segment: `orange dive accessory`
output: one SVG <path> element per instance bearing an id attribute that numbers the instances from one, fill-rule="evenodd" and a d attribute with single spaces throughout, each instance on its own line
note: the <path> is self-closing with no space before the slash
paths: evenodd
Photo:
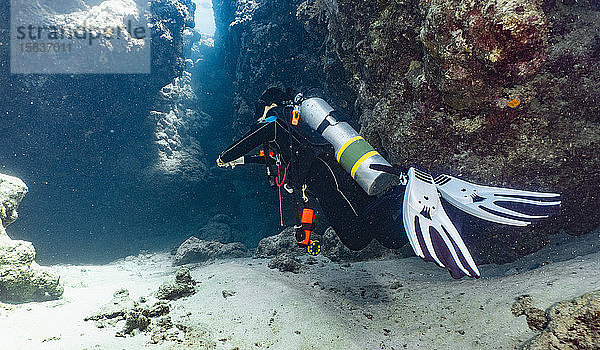
<path id="1" fill-rule="evenodd" d="M 321 250 L 321 246 L 319 241 L 315 240 L 310 240 L 310 237 L 315 225 L 315 210 L 310 208 L 304 208 L 302 212 L 301 220 L 300 221 L 301 225 L 296 227 L 296 232 L 297 244 L 301 246 L 306 246 L 309 254 L 314 256 L 319 254 Z"/>
<path id="2" fill-rule="evenodd" d="M 296 235 L 297 242 L 299 245 L 308 246 L 310 243 L 310 236 L 314 227 L 315 214 L 315 210 L 310 208 L 304 208 L 302 212 L 300 223 L 300 227 L 297 228 Z"/>
<path id="3" fill-rule="evenodd" d="M 264 155 L 265 157 L 265 151 L 261 149 L 259 152 L 259 156 L 263 157 Z M 270 157 L 274 157 L 274 153 L 273 151 L 269 151 L 268 153 Z"/>
<path id="4" fill-rule="evenodd" d="M 298 106 L 295 106 L 292 112 L 292 118 L 291 122 L 294 126 L 298 125 L 300 117 L 300 110 Z"/>

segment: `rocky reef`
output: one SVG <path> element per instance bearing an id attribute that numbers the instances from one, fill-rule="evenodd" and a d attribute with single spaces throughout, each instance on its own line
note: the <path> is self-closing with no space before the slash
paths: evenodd
<path id="1" fill-rule="evenodd" d="M 174 300 L 194 294 L 196 292 L 194 287 L 196 283 L 191 277 L 189 269 L 182 267 L 176 272 L 175 281 L 167 281 L 162 284 L 156 294 L 158 299 L 167 300 Z"/>
<path id="2" fill-rule="evenodd" d="M 10 239 L 5 230 L 6 226 L 15 221 L 18 217 L 17 208 L 28 190 L 26 185 L 18 178 L 6 175 L 0 174 L 0 302 L 18 302 L 41 301 L 56 299 L 61 297 L 64 289 L 60 282 L 60 276 L 50 268 L 41 266 L 34 261 L 35 255 L 35 250 L 31 242 Z"/>
<path id="3" fill-rule="evenodd" d="M 197 98 L 191 86 L 191 74 L 185 70 L 181 76 L 174 78 L 172 82 L 161 88 L 157 104 L 150 114 L 156 125 L 155 133 L 158 157 L 155 169 L 167 175 L 181 177 L 197 181 L 203 179 L 207 171 L 207 166 L 204 161 L 205 154 L 197 139 L 193 135 L 204 128 L 212 118 L 207 114 L 197 110 Z"/>
<path id="4" fill-rule="evenodd" d="M 200 240 L 215 240 L 224 243 L 230 243 L 242 241 L 243 237 L 243 234 L 239 226 L 234 219 L 227 215 L 223 214 L 217 214 L 210 219 L 198 232 L 197 235 Z"/>
<path id="5" fill-rule="evenodd" d="M 247 256 L 248 254 L 247 248 L 243 244 L 238 242 L 232 243 L 223 243 L 213 240 L 209 241 L 201 240 L 193 236 L 189 238 L 178 247 L 174 259 L 174 265 L 181 265 L 191 263 L 197 263 L 222 258 L 237 258 Z"/>
<path id="6" fill-rule="evenodd" d="M 121 330 L 116 332 L 115 337 L 124 337 L 130 335 L 135 335 L 141 332 L 152 332 L 152 343 L 156 343 L 168 337 L 164 333 L 169 331 L 172 327 L 171 319 L 168 315 L 171 310 L 169 303 L 165 301 L 156 301 L 152 304 L 146 297 L 140 297 L 139 301 L 136 301 L 131 298 L 127 289 L 120 289 L 113 294 L 113 298 L 92 314 L 84 318 L 84 321 L 95 321 L 96 328 L 104 328 L 122 326 Z"/>
<path id="7" fill-rule="evenodd" d="M 597 349 L 600 342 L 600 291 L 594 291 L 573 299 L 560 302 L 545 311 L 531 307 L 531 297 L 525 296 L 518 299 L 512 310 L 514 315 L 526 314 L 529 327 L 542 332 L 523 346 L 524 350 L 559 349 L 575 349 L 588 350 Z"/>
<path id="8" fill-rule="evenodd" d="M 161 35 L 152 37 L 159 42 L 153 45 L 164 45 L 163 51 L 172 53 L 171 62 L 175 63 L 171 82 L 161 87 L 154 105 L 150 113 L 150 118 L 155 125 L 155 143 L 157 147 L 158 158 L 154 169 L 163 174 L 193 181 L 198 181 L 204 179 L 207 173 L 206 156 L 197 137 L 201 130 L 206 128 L 212 117 L 201 110 L 196 93 L 192 87 L 192 71 L 194 64 L 192 57 L 186 57 L 185 53 L 190 51 L 194 37 L 194 14 L 195 6 L 191 0 L 185 0 L 178 3 L 172 3 L 165 1 L 158 1 L 152 2 L 152 8 L 158 19 L 155 23 L 155 27 Z"/>
<path id="9" fill-rule="evenodd" d="M 335 232 L 332 228 L 328 228 L 322 236 L 316 234 L 310 237 L 320 242 L 321 246 L 321 254 L 334 262 L 350 262 L 374 260 L 395 256 L 397 257 L 410 256 L 410 253 L 406 253 L 402 250 L 393 250 L 384 247 L 375 240 L 362 250 L 358 251 L 353 251 L 344 246 Z M 292 258 L 308 254 L 306 248 L 298 247 L 295 237 L 295 228 L 289 227 L 280 232 L 279 234 L 264 238 L 259 243 L 254 254 L 254 258 L 276 258 L 284 256 L 278 260 L 288 261 Z"/>
<path id="10" fill-rule="evenodd" d="M 398 0 L 369 2 L 345 0 L 268 1 L 264 2 L 214 0 L 215 13 L 223 44 L 230 54 L 229 71 L 234 84 L 234 102 L 239 116 L 235 123 L 241 129 L 251 121 L 252 105 L 264 87 L 275 85 L 304 90 L 315 88 L 322 90 L 321 95 L 361 126 L 361 133 L 391 162 L 405 167 L 415 165 L 434 174 L 445 173 L 457 175 L 478 183 L 561 193 L 564 203 L 561 215 L 527 228 L 500 227 L 467 220 L 463 229 L 465 239 L 478 262 L 506 262 L 536 250 L 546 243 L 548 235 L 563 231 L 577 235 L 589 232 L 600 226 L 600 202 L 596 193 L 600 182 L 600 121 L 598 117 L 600 73 L 600 14 L 595 3 L 547 0 L 523 3 L 509 0 Z"/>

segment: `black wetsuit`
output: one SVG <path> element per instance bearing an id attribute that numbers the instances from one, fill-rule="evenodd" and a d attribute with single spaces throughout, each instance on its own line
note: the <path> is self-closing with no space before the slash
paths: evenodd
<path id="1" fill-rule="evenodd" d="M 377 197 L 367 195 L 335 159 L 333 147 L 323 139 L 321 143 L 311 141 L 308 137 L 321 137 L 309 130 L 300 130 L 298 126 L 292 126 L 285 122 L 288 118 L 278 118 L 273 122 L 257 124 L 244 136 L 225 150 L 219 157 L 222 162 L 227 163 L 244 156 L 247 163 L 266 163 L 272 175 L 275 171 L 273 167 L 276 160 L 267 153 L 272 149 L 275 155 L 279 155 L 283 167 L 289 166 L 287 172 L 287 183 L 292 186 L 297 197 L 302 193 L 302 186 L 306 185 L 306 194 L 310 197 L 315 198 L 332 227 L 344 245 L 353 250 L 360 250 L 367 246 L 374 238 L 388 248 L 398 248 L 407 243 L 407 238 L 403 233 L 402 214 L 403 189 L 397 185 L 381 196 Z M 245 156 L 253 150 L 260 146 L 264 147 L 266 157 L 259 157 Z M 276 107 L 276 114 L 285 116 L 290 112 L 281 107 Z M 298 209 L 296 215 L 299 221 Z"/>

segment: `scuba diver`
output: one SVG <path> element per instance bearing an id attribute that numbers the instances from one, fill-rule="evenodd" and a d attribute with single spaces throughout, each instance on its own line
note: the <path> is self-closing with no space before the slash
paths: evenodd
<path id="1" fill-rule="evenodd" d="M 310 239 L 315 226 L 316 213 L 322 212 L 331 226 L 345 246 L 356 251 L 363 249 L 374 239 L 387 248 L 396 249 L 409 242 L 416 255 L 449 270 L 452 277 L 458 279 L 466 276 L 480 278 L 480 273 L 458 231 L 442 207 L 441 198 L 462 211 L 479 218 L 501 224 L 524 226 L 555 213 L 561 204 L 559 194 L 535 192 L 477 185 L 449 175 L 440 175 L 434 179 L 430 174 L 412 167 L 405 172 L 399 167 L 390 164 L 362 137 L 322 98 L 269 87 L 262 95 L 256 105 L 257 122 L 250 131 L 220 154 L 217 160 L 217 166 L 233 168 L 238 165 L 255 163 L 264 165 L 272 187 L 278 191 L 281 223 L 283 227 L 282 192 L 293 195 L 296 218 L 296 240 L 299 246 L 306 247 L 310 254 L 318 254 L 320 247 L 319 242 Z M 256 148 L 260 148 L 258 155 L 250 155 Z"/>

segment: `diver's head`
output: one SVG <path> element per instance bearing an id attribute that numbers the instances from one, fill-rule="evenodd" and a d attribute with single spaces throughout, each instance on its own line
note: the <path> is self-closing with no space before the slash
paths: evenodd
<path id="1" fill-rule="evenodd" d="M 282 108 L 290 103 L 293 99 L 295 94 L 292 89 L 288 89 L 284 90 L 277 87 L 270 87 L 262 93 L 262 94 L 255 104 L 255 117 L 259 122 L 279 117 L 278 113 L 282 113 Z"/>

